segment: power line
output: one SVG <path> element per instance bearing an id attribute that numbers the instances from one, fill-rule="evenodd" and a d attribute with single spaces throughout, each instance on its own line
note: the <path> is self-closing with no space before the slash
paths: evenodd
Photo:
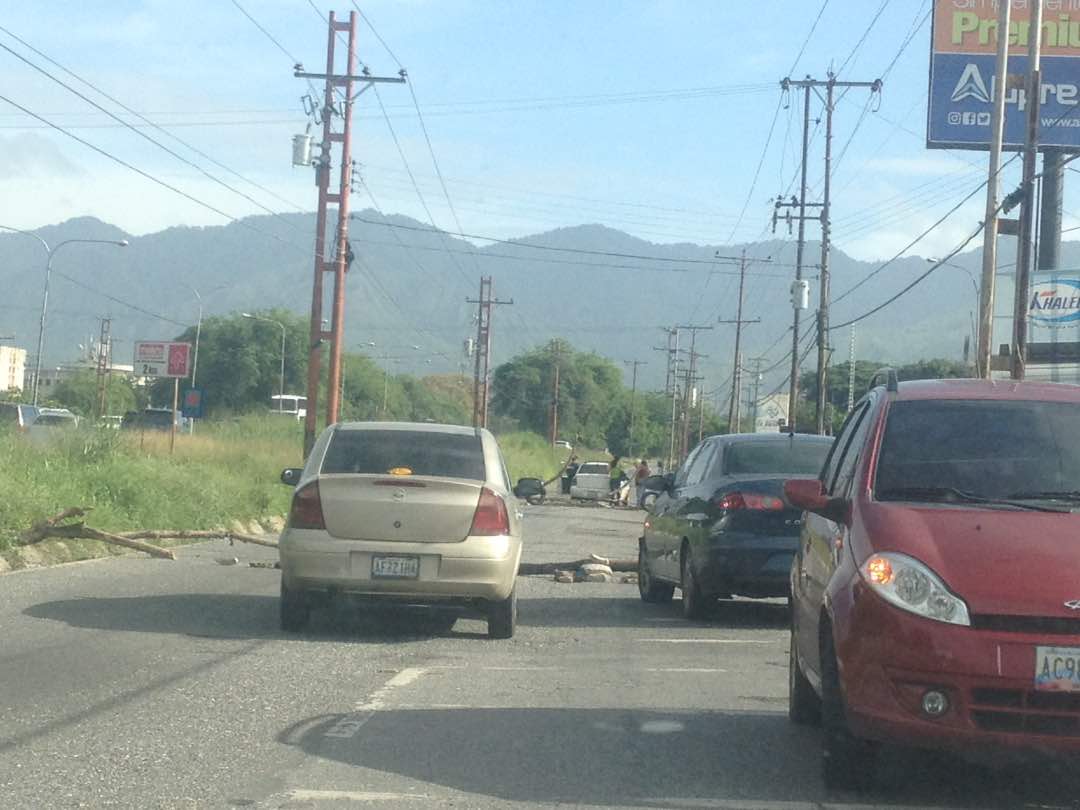
<path id="1" fill-rule="evenodd" d="M 742 223 L 756 189 L 759 177 L 770 147 L 778 118 L 783 104 L 784 94 L 782 93 L 777 103 L 761 155 L 757 164 L 750 187 L 737 220 L 728 237 L 727 242 L 731 242 Z"/>
<path id="2" fill-rule="evenodd" d="M 37 114 L 6 96 L 0 95 L 0 100 L 34 118 L 110 160 L 138 174 L 148 180 L 179 195 L 192 202 L 260 235 L 270 237 L 298 250 L 298 246 L 279 237 L 259 229 L 247 222 L 231 215 L 204 201 L 133 165 Z"/>
<path id="3" fill-rule="evenodd" d="M 276 38 L 262 25 L 236 0 L 229 1 L 272 43 L 295 65 L 300 64 L 300 61 L 287 49 L 282 45 L 280 41 Z"/>
<path id="4" fill-rule="evenodd" d="M 801 46 L 792 66 L 787 73 L 788 76 L 793 75 L 798 64 L 804 54 L 809 43 L 830 1 L 831 0 L 824 0 L 816 16 L 808 33 Z"/>
<path id="5" fill-rule="evenodd" d="M 977 229 L 955 249 L 906 286 L 900 291 L 885 301 L 859 316 L 839 324 L 830 326 L 828 330 L 832 331 L 847 327 L 866 319 L 887 307 L 914 288 L 938 269 L 964 250 L 972 241 L 982 233 L 985 225 L 981 222 Z M 997 211 L 1001 210 L 1002 205 L 999 205 Z"/>
<path id="6" fill-rule="evenodd" d="M 447 231 L 441 229 L 377 221 L 354 214 L 349 218 L 377 226 L 429 233 L 442 234 L 463 238 L 483 240 L 522 248 L 615 258 L 638 259 L 647 261 L 683 264 L 714 265 L 719 262 L 738 263 L 738 257 L 719 256 L 713 259 L 676 258 L 651 256 L 640 254 L 557 247 L 510 240 L 488 235 L 475 234 L 458 231 Z M 781 267 L 793 266 L 780 264 Z"/>
<path id="7" fill-rule="evenodd" d="M 159 131 L 193 152 L 242 180 L 298 210 L 303 208 L 282 198 L 272 191 L 247 178 L 176 136 L 89 81 L 83 78 L 1 25 L 1 31 L 65 73 L 154 129 Z M 124 127 L 134 132 L 182 162 L 228 190 L 242 197 L 270 215 L 277 217 L 278 213 L 269 208 L 242 191 L 231 186 L 146 134 L 139 128 L 121 118 L 5 45 L 0 42 L 0 47 L 83 100 Z M 298 228 L 287 220 L 282 220 L 291 227 Z"/>
<path id="8" fill-rule="evenodd" d="M 863 45 L 874 27 L 891 1 L 892 0 L 883 0 L 877 11 L 860 38 L 852 50 L 836 72 L 837 76 L 843 71 L 856 55 Z"/>

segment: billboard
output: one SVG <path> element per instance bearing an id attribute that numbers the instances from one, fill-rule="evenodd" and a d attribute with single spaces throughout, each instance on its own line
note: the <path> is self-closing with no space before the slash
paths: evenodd
<path id="1" fill-rule="evenodd" d="M 928 148 L 989 149 L 991 116 L 996 84 L 996 63 L 998 0 L 934 0 L 927 131 Z M 1042 0 L 1044 12 L 1041 71 L 1042 75 L 1040 137 L 1041 146 L 1080 150 L 1080 0 Z M 1024 143 L 1028 102 L 1025 84 L 1028 67 L 1027 51 L 1031 32 L 1030 18 L 1034 0 L 1013 0 L 1009 37 L 1010 49 L 1006 95 L 1005 146 L 1018 149 Z"/>
<path id="2" fill-rule="evenodd" d="M 183 378 L 190 376 L 190 370 L 192 354 L 191 343 L 163 341 L 140 341 L 135 343 L 134 360 L 134 372 L 135 376 L 150 377 Z"/>

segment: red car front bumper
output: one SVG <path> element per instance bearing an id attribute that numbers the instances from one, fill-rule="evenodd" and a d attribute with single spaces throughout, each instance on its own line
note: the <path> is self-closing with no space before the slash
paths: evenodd
<path id="1" fill-rule="evenodd" d="M 1080 754 L 1080 693 L 1036 691 L 1035 684 L 1036 645 L 1080 647 L 1080 635 L 1037 635 L 957 626 L 925 619 L 887 604 L 857 579 L 847 603 L 834 603 L 834 628 L 841 679 L 851 730 L 860 737 L 921 747 L 960 750 L 1037 750 Z M 922 709 L 922 698 L 929 689 L 946 694 L 950 708 L 938 718 L 929 717 Z"/>

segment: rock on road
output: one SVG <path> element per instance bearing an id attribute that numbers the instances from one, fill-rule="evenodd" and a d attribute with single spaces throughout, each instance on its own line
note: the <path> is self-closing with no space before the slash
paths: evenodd
<path id="1" fill-rule="evenodd" d="M 1072 806 L 1077 784 L 1051 766 L 1028 767 L 1020 776 L 930 755 L 889 754 L 885 793 L 869 796 L 827 795 L 819 777 L 819 734 L 786 721 L 787 621 L 783 604 L 740 601 L 720 605 L 708 622 L 690 624 L 678 617 L 678 605 L 644 605 L 630 584 L 558 584 L 545 577 L 521 577 L 519 633 L 511 641 L 488 641 L 483 622 L 460 618 L 451 630 L 428 618 L 353 608 L 318 614 L 305 635 L 285 635 L 277 629 L 277 571 L 248 567 L 247 561 L 274 559 L 273 550 L 215 542 L 180 548 L 178 562 L 129 557 L 0 576 L 0 808 L 122 808 L 543 807 L 547 806 L 781 808 Z M 591 554 L 634 557 L 642 512 L 541 506 L 526 509 L 526 560 L 536 562 L 576 559 Z M 236 555 L 241 564 L 221 567 L 216 559 Z"/>

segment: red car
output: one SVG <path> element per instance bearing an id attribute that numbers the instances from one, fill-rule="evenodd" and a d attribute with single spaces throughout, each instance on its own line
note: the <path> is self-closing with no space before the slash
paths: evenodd
<path id="1" fill-rule="evenodd" d="M 967 752 L 1025 750 L 1080 753 L 1080 386 L 959 380 L 899 383 L 889 370 L 886 384 L 874 389 L 850 412 L 818 479 L 786 482 L 785 498 L 807 512 L 791 574 L 790 717 L 795 723 L 822 723 L 824 778 L 829 787 L 859 788 L 874 777 L 876 748 L 883 742 Z"/>

